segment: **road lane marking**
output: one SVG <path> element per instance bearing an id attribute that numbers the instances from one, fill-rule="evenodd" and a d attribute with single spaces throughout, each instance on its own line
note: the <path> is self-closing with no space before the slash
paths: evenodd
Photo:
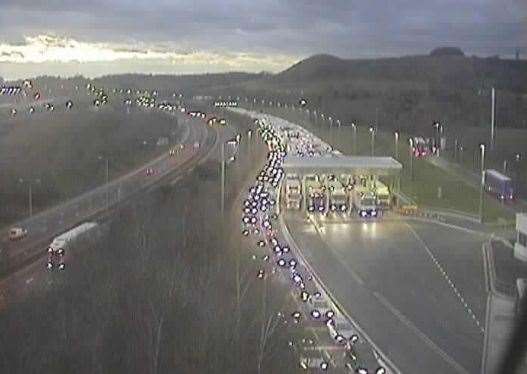
<path id="1" fill-rule="evenodd" d="M 406 221 L 410 220 L 428 222 L 428 223 L 432 223 L 461 231 L 474 235 L 488 237 L 492 235 L 483 231 L 481 231 L 470 229 L 465 227 L 452 224 L 435 220 L 418 217 L 408 217 L 407 216 Z M 405 220 L 402 221 L 405 222 Z"/>
<path id="2" fill-rule="evenodd" d="M 396 308 L 381 294 L 373 290 L 373 294 L 377 299 L 382 304 L 389 310 L 407 327 L 411 330 L 423 340 L 431 349 L 442 357 L 446 361 L 455 368 L 458 373 L 469 374 L 468 371 L 459 364 L 438 346 L 423 333 Z"/>
<path id="3" fill-rule="evenodd" d="M 328 247 L 339 259 L 341 263 L 346 269 L 350 274 L 355 281 L 361 285 L 364 285 L 365 283 L 363 279 L 349 266 L 347 262 L 342 260 L 342 258 L 340 258 L 339 254 L 334 251 L 332 246 L 327 245 L 329 246 Z M 322 233 L 319 232 L 317 228 L 315 223 L 311 221 L 320 238 L 325 242 L 327 243 L 327 239 L 326 241 L 322 236 Z"/>
<path id="4" fill-rule="evenodd" d="M 472 310 L 461 294 L 444 269 L 442 265 L 438 262 L 436 258 L 430 249 L 421 237 L 417 233 L 413 227 L 407 223 L 406 224 L 414 236 L 421 244 L 424 248 L 428 255 L 433 261 L 438 269 L 453 291 L 465 309 L 469 316 L 474 320 L 478 322 L 476 325 L 481 333 L 484 334 L 485 330 L 481 326 L 478 319 L 477 319 Z"/>

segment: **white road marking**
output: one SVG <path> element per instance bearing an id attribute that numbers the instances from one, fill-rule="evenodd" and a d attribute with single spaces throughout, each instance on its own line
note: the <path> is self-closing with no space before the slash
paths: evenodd
<path id="1" fill-rule="evenodd" d="M 387 308 L 404 324 L 411 330 L 421 338 L 428 346 L 442 357 L 446 361 L 454 367 L 458 373 L 468 374 L 468 371 L 460 365 L 438 346 L 432 341 L 411 322 L 381 294 L 375 291 L 374 290 L 373 294 L 379 301 L 382 304 Z"/>
<path id="2" fill-rule="evenodd" d="M 413 227 L 407 223 L 406 224 L 412 233 L 417 240 L 421 243 L 428 255 L 433 261 L 438 269 L 450 286 L 461 303 L 464 307 L 467 313 L 478 323 L 476 324 L 482 334 L 486 331 L 480 326 L 480 322 L 477 319 L 472 310 L 468 305 L 468 304 L 463 297 L 442 266 L 438 261 L 430 249 L 426 244 L 423 239 L 419 236 Z"/>

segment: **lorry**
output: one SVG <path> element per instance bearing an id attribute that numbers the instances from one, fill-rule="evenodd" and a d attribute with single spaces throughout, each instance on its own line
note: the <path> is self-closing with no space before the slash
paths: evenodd
<path id="1" fill-rule="evenodd" d="M 514 192 L 513 183 L 511 178 L 493 169 L 488 169 L 484 171 L 484 186 L 486 191 L 491 194 L 496 196 L 500 200 L 504 201 L 514 199 Z"/>
<path id="2" fill-rule="evenodd" d="M 301 191 L 301 181 L 295 174 L 286 176 L 285 189 L 285 193 L 286 209 L 292 209 L 299 210 L 301 207 L 302 194 Z"/>
<path id="3" fill-rule="evenodd" d="M 305 185 L 306 195 L 306 204 L 308 212 L 318 212 L 325 213 L 326 209 L 326 193 L 325 188 L 321 182 L 318 175 L 311 175 L 306 177 Z"/>
<path id="4" fill-rule="evenodd" d="M 65 267 L 65 259 L 66 251 L 70 251 L 75 243 L 82 239 L 86 239 L 92 237 L 94 231 L 98 226 L 98 224 L 94 222 L 85 222 L 58 236 L 53 239 L 48 248 L 48 256 L 47 267 L 50 271 L 56 267 L 62 271 Z"/>
<path id="5" fill-rule="evenodd" d="M 27 236 L 27 229 L 20 227 L 12 227 L 9 231 L 8 238 L 9 236 L 9 240 L 13 241 L 20 240 Z"/>
<path id="6" fill-rule="evenodd" d="M 413 137 L 413 148 L 412 150 L 415 158 L 422 158 L 434 154 L 436 150 L 436 146 L 434 146 L 432 139 L 428 138 L 420 137 Z"/>
<path id="7" fill-rule="evenodd" d="M 377 203 L 377 197 L 373 191 L 361 191 L 361 189 L 355 189 L 353 192 L 353 202 L 354 208 L 358 215 L 362 218 L 375 217 L 379 216 L 379 209 Z"/>
<path id="8" fill-rule="evenodd" d="M 328 179 L 329 207 L 331 212 L 346 212 L 349 208 L 349 200 L 347 191 L 343 184 L 339 180 L 334 177 Z"/>
<path id="9" fill-rule="evenodd" d="M 389 207 L 391 204 L 391 195 L 389 189 L 385 184 L 378 180 L 376 180 L 375 183 L 375 193 L 377 200 L 378 205 L 381 207 Z"/>

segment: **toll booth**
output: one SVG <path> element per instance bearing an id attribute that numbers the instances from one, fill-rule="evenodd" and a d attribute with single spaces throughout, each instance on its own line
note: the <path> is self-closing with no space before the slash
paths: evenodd
<path id="1" fill-rule="evenodd" d="M 398 206 L 399 202 L 398 199 L 400 188 L 400 174 L 402 170 L 402 164 L 393 158 L 388 157 L 345 156 L 332 154 L 331 156 L 309 157 L 287 156 L 282 167 L 287 175 L 296 175 L 302 181 L 303 201 L 303 210 L 307 210 L 307 206 L 314 207 L 307 203 L 308 189 L 311 190 L 315 180 L 320 181 L 323 191 L 329 191 L 328 186 L 329 180 L 328 176 L 334 176 L 340 179 L 343 185 L 363 186 L 366 189 L 371 189 L 382 179 L 381 185 L 384 184 L 388 187 L 392 200 L 388 205 Z M 325 193 L 325 202 L 322 201 L 316 202 L 314 210 L 327 213 L 329 206 L 329 193 Z"/>

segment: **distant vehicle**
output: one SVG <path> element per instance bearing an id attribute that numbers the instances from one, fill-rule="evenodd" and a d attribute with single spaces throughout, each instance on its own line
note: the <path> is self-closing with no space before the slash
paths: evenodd
<path id="1" fill-rule="evenodd" d="M 193 145 L 193 147 L 197 149 L 198 148 L 200 147 L 200 143 L 199 142 L 195 142 Z"/>
<path id="2" fill-rule="evenodd" d="M 285 183 L 285 200 L 287 209 L 292 209 L 299 210 L 301 207 L 302 196 L 301 191 L 301 182 L 297 175 L 287 175 Z"/>
<path id="3" fill-rule="evenodd" d="M 485 190 L 489 193 L 496 196 L 500 200 L 504 201 L 514 199 L 514 192 L 513 183 L 511 178 L 493 169 L 488 169 L 483 173 L 485 173 L 484 178 L 485 179 L 484 184 Z"/>
<path id="4" fill-rule="evenodd" d="M 355 190 L 354 193 L 353 203 L 356 211 L 361 218 L 376 217 L 379 215 L 379 212 L 377 204 L 377 198 L 374 192 L 371 191 L 363 192 Z"/>
<path id="5" fill-rule="evenodd" d="M 47 269 L 52 270 L 56 265 L 62 271 L 65 267 L 65 258 L 66 252 L 72 249 L 72 245 L 79 239 L 89 237 L 88 234 L 91 234 L 92 230 L 96 228 L 98 224 L 94 222 L 86 222 L 54 238 L 48 248 L 48 256 Z"/>
<path id="6" fill-rule="evenodd" d="M 151 176 L 155 174 L 155 172 L 153 168 L 147 168 L 145 172 L 146 174 L 146 176 Z"/>
<path id="7" fill-rule="evenodd" d="M 412 151 L 414 155 L 414 157 L 419 158 L 425 157 L 434 154 L 437 150 L 433 143 L 432 139 L 428 138 L 418 137 L 413 137 L 413 147 Z"/>
<path id="8" fill-rule="evenodd" d="M 223 119 L 219 119 L 218 122 L 220 125 L 225 126 L 227 124 L 226 120 L 222 118 Z"/>
<path id="9" fill-rule="evenodd" d="M 8 233 L 9 240 L 13 241 L 20 240 L 27 236 L 27 229 L 26 229 L 19 227 L 14 227 L 9 230 L 9 235 Z"/>

